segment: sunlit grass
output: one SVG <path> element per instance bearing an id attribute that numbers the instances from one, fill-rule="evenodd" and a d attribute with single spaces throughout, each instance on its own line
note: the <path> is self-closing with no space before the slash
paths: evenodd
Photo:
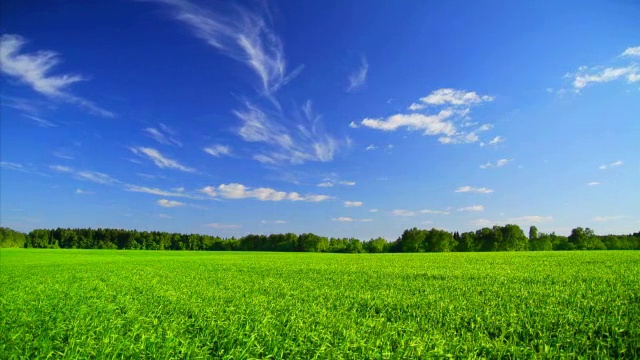
<path id="1" fill-rule="evenodd" d="M 0 358 L 76 357 L 121 358 L 416 358 L 454 356 L 519 358 L 569 356 L 639 358 L 640 354 L 640 251 L 507 253 L 395 254 L 368 255 L 285 253 L 243 253 L 9 249 L 0 251 Z"/>

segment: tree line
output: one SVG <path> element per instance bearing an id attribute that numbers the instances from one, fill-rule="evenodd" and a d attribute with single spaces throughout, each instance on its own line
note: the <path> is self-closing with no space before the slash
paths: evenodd
<path id="1" fill-rule="evenodd" d="M 238 238 L 222 238 L 217 236 L 117 229 L 62 228 L 52 229 L 36 229 L 26 234 L 8 228 L 0 227 L 0 247 L 37 248 L 94 249 L 159 250 L 241 251 L 327 252 L 341 253 L 436 252 L 536 251 L 565 250 L 640 250 L 640 232 L 627 235 L 597 235 L 589 228 L 574 228 L 569 236 L 561 236 L 554 234 L 539 233 L 535 226 L 531 226 L 527 237 L 520 226 L 513 224 L 502 226 L 485 227 L 474 232 L 452 232 L 436 229 L 429 230 L 414 228 L 405 230 L 397 240 L 389 242 L 382 238 L 378 238 L 364 241 L 354 238 L 328 238 L 311 233 L 297 234 L 292 233 L 264 235 L 248 235 Z"/>

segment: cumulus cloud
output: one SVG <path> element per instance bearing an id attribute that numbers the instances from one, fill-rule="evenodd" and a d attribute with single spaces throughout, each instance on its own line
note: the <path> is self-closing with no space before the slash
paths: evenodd
<path id="1" fill-rule="evenodd" d="M 495 190 L 484 187 L 483 187 L 461 186 L 456 189 L 455 192 L 462 193 L 470 192 L 486 194 L 494 192 L 494 191 Z"/>
<path id="2" fill-rule="evenodd" d="M 0 70 L 5 74 L 12 77 L 29 86 L 34 90 L 48 97 L 64 101 L 75 105 L 93 114 L 106 117 L 114 117 L 113 113 L 100 107 L 89 101 L 71 93 L 68 89 L 74 83 L 87 80 L 87 78 L 77 74 L 51 75 L 52 70 L 60 63 L 60 58 L 57 52 L 41 50 L 30 54 L 22 51 L 27 42 L 22 36 L 11 34 L 3 34 L 0 39 Z"/>
<path id="3" fill-rule="evenodd" d="M 505 141 L 505 138 L 501 136 L 496 136 L 493 138 L 487 143 L 482 142 L 480 145 L 481 146 L 492 145 L 496 145 Z"/>
<path id="4" fill-rule="evenodd" d="M 339 217 L 335 218 L 332 218 L 332 221 L 341 222 L 372 222 L 373 220 L 374 219 L 365 218 L 361 219 L 348 217 Z"/>
<path id="5" fill-rule="evenodd" d="M 230 155 L 231 151 L 229 146 L 219 144 L 215 144 L 208 147 L 202 150 L 209 154 L 216 157 L 220 157 L 226 155 Z"/>
<path id="6" fill-rule="evenodd" d="M 149 127 L 144 129 L 144 133 L 158 142 L 164 145 L 168 145 L 181 147 L 182 143 L 174 138 L 175 134 L 174 130 L 164 124 L 160 124 L 158 128 Z"/>
<path id="7" fill-rule="evenodd" d="M 427 96 L 420 99 L 421 103 L 415 103 L 408 107 L 409 112 L 392 115 L 385 118 L 364 118 L 359 125 L 377 130 L 388 131 L 394 131 L 400 128 L 405 128 L 411 131 L 420 131 L 426 136 L 440 136 L 438 140 L 443 144 L 457 144 L 474 143 L 480 141 L 479 134 L 492 128 L 491 124 L 484 124 L 474 129 L 468 129 L 473 123 L 469 121 L 472 107 L 495 100 L 492 96 L 480 95 L 475 92 L 447 88 L 435 90 Z"/>
<path id="8" fill-rule="evenodd" d="M 344 181 L 340 181 L 339 184 L 347 186 L 355 186 L 356 184 L 356 182 L 354 181 L 342 180 Z"/>
<path id="9" fill-rule="evenodd" d="M 637 65 L 629 65 L 629 66 L 613 68 L 611 67 L 600 70 L 596 69 L 591 69 L 579 71 L 578 74 L 574 75 L 573 85 L 575 89 L 580 90 L 592 83 L 604 83 L 609 82 L 623 78 L 627 80 L 630 83 L 638 81 L 639 69 Z"/>
<path id="10" fill-rule="evenodd" d="M 222 184 L 217 187 L 211 186 L 204 187 L 200 191 L 210 197 L 217 197 L 219 196 L 226 199 L 240 199 L 251 198 L 262 201 L 296 201 L 319 202 L 331 199 L 331 197 L 326 195 L 302 195 L 296 192 L 285 192 L 263 187 L 257 188 L 251 188 L 241 184 L 235 183 L 228 184 Z"/>
<path id="11" fill-rule="evenodd" d="M 365 84 L 368 70 L 368 64 L 366 58 L 362 56 L 361 63 L 358 69 L 351 74 L 348 79 L 349 83 L 347 88 L 347 92 L 351 92 L 358 88 L 359 88 Z"/>
<path id="12" fill-rule="evenodd" d="M 483 165 L 480 165 L 480 168 L 484 169 L 491 168 L 495 168 L 504 166 L 513 160 L 514 159 L 500 159 L 495 162 L 496 163 L 489 162 Z"/>
<path id="13" fill-rule="evenodd" d="M 640 57 L 640 46 L 636 46 L 638 47 L 630 47 L 625 50 L 621 55 L 621 56 Z"/>
<path id="14" fill-rule="evenodd" d="M 600 170 L 604 170 L 612 168 L 621 166 L 624 164 L 623 161 L 619 160 L 608 164 L 604 164 L 599 167 Z"/>
<path id="15" fill-rule="evenodd" d="M 363 205 L 364 203 L 360 201 L 345 201 L 344 204 L 345 207 L 359 207 Z"/>
<path id="16" fill-rule="evenodd" d="M 184 206 L 186 205 L 185 203 L 177 201 L 164 199 L 159 199 L 156 203 L 162 207 L 168 208 Z"/>
<path id="17" fill-rule="evenodd" d="M 467 212 L 479 212 L 484 211 L 484 206 L 482 205 L 472 205 L 474 206 L 470 206 L 459 208 L 458 211 Z"/>
<path id="18" fill-rule="evenodd" d="M 427 106 L 440 105 L 463 106 L 470 106 L 480 104 L 480 103 L 493 101 L 494 97 L 486 95 L 479 95 L 475 92 L 471 91 L 459 90 L 448 88 L 442 88 L 434 91 L 427 96 L 420 99 L 421 103 L 414 103 L 408 108 L 411 110 L 418 110 Z"/>
<path id="19" fill-rule="evenodd" d="M 186 167 L 175 160 L 170 159 L 161 154 L 158 150 L 152 148 L 144 147 L 135 147 L 130 149 L 133 153 L 142 157 L 145 157 L 153 161 L 156 166 L 163 168 L 175 169 L 187 172 L 196 172 L 193 168 Z"/>

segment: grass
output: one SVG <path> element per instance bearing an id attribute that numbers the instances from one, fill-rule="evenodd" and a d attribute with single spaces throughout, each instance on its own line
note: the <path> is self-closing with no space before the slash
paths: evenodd
<path id="1" fill-rule="evenodd" d="M 99 358 L 244 358 L 364 359 L 452 357 L 461 358 L 640 357 L 640 251 L 508 253 L 395 254 L 365 255 L 294 253 L 244 253 L 1 249 L 0 255 L 0 358 L 94 357 Z"/>

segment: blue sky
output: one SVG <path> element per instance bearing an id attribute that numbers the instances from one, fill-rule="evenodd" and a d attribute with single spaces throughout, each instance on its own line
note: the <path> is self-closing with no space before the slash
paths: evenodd
<path id="1" fill-rule="evenodd" d="M 4 1 L 2 13 L 0 139 L 0 224 L 20 230 L 60 227 L 108 227 L 239 236 L 249 233 L 312 232 L 328 236 L 394 239 L 410 226 L 466 231 L 496 224 L 536 225 L 541 231 L 568 234 L 574 226 L 592 227 L 598 234 L 635 232 L 640 228 L 640 6 L 636 1 L 564 1 L 560 2 L 476 1 L 310 1 L 236 2 L 153 0 L 145 1 Z"/>

